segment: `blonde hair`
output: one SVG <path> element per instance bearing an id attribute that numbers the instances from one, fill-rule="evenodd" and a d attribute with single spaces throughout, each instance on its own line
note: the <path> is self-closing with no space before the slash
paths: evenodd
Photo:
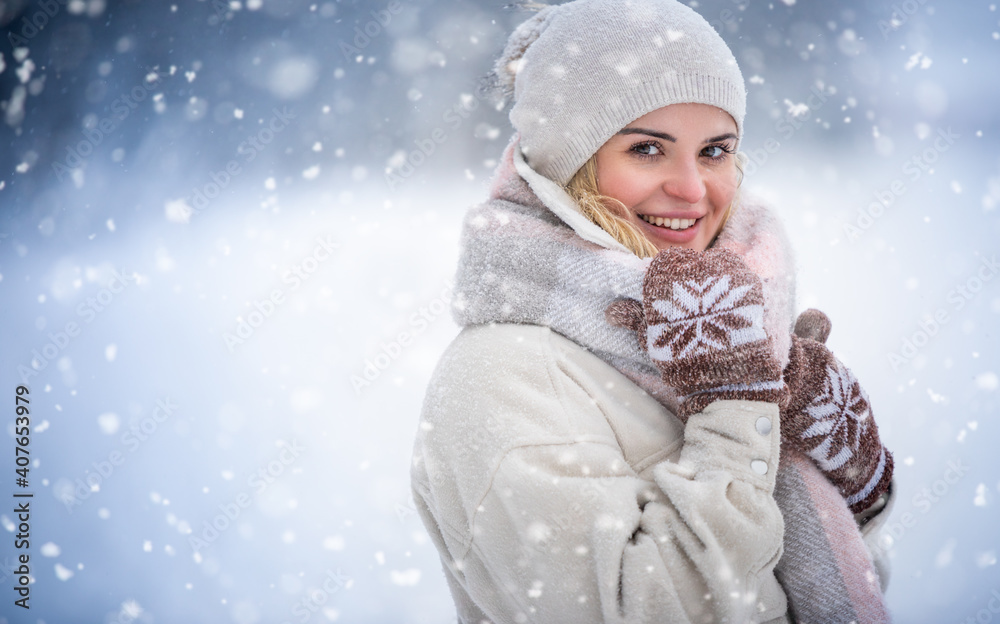
<path id="1" fill-rule="evenodd" d="M 585 216 L 608 233 L 615 239 L 640 258 L 653 257 L 660 251 L 629 219 L 629 210 L 621 201 L 600 193 L 598 189 L 596 153 L 577 171 L 564 188 L 576 202 Z M 744 174 L 743 166 L 745 155 L 741 152 L 736 155 L 736 166 L 739 176 L 736 193 L 725 214 L 718 230 L 709 245 L 711 247 L 731 216 L 738 203 Z"/>

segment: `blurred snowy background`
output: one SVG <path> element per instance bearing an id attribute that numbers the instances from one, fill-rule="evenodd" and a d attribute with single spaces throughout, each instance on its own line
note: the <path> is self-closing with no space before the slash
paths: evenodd
<path id="1" fill-rule="evenodd" d="M 476 89 L 511 30 L 531 13 L 486 1 L 331 2 L 299 0 L 140 2 L 134 0 L 0 0 L 0 394 L 5 395 L 2 497 L 14 492 L 14 387 L 27 380 L 32 398 L 32 610 L 15 609 L 13 504 L 0 505 L 0 622 L 451 622 L 454 611 L 438 558 L 412 508 L 407 471 L 423 393 L 437 359 L 458 330 L 447 312 L 463 211 L 486 197 L 486 183 L 512 130 L 503 109 Z M 740 61 L 750 91 L 745 149 L 753 162 L 746 186 L 770 198 L 783 216 L 799 256 L 799 307 L 820 306 L 834 321 L 831 348 L 854 370 L 870 394 L 884 440 L 895 453 L 899 499 L 885 542 L 895 562 L 888 598 L 898 622 L 1000 621 L 1000 494 L 998 329 L 1000 325 L 1000 114 L 1000 13 L 993 1 L 855 0 L 834 3 L 703 0 L 690 3 L 721 31 Z"/>

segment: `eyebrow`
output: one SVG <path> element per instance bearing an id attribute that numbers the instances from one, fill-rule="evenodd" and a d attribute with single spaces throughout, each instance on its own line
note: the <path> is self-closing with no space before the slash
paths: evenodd
<path id="1" fill-rule="evenodd" d="M 677 139 L 671 135 L 664 133 L 648 129 L 627 127 L 618 132 L 619 135 L 639 134 L 643 134 L 663 139 L 664 140 L 675 143 Z M 729 139 L 737 139 L 736 135 L 732 133 L 725 134 L 710 138 L 705 140 L 704 143 L 714 143 Z"/>

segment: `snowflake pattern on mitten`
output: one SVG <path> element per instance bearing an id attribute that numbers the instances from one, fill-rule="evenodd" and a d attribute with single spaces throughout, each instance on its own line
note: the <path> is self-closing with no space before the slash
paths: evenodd
<path id="1" fill-rule="evenodd" d="M 835 367 L 826 366 L 827 375 L 823 390 L 806 406 L 805 411 L 815 422 L 802 433 L 803 440 L 822 436 L 820 443 L 808 453 L 823 470 L 830 471 L 840 468 L 853 457 L 867 428 L 871 412 L 868 398 L 850 370 L 837 361 Z"/>
<path id="2" fill-rule="evenodd" d="M 763 305 L 751 296 L 752 283 L 733 287 L 730 275 L 699 280 L 695 279 L 674 283 L 669 297 L 652 300 L 651 305 L 667 322 L 649 325 L 647 348 L 651 357 L 666 360 L 704 354 L 757 341 L 765 341 L 767 337 L 763 328 Z"/>
<path id="3" fill-rule="evenodd" d="M 868 396 L 852 372 L 821 343 L 793 335 L 789 362 L 785 369 L 784 378 L 790 389 L 791 395 L 787 407 L 782 408 L 781 419 L 784 440 L 805 452 L 838 488 L 854 514 L 865 509 L 888 489 L 893 467 L 892 456 L 881 443 Z"/>

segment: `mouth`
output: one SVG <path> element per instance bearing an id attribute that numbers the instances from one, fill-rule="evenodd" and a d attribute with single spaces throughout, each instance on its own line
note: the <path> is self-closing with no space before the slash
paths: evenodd
<path id="1" fill-rule="evenodd" d="M 668 229 L 678 231 L 686 230 L 694 226 L 698 219 L 666 219 L 662 217 L 656 217 L 648 215 L 643 215 L 639 214 L 640 218 L 650 224 L 663 229 Z"/>

